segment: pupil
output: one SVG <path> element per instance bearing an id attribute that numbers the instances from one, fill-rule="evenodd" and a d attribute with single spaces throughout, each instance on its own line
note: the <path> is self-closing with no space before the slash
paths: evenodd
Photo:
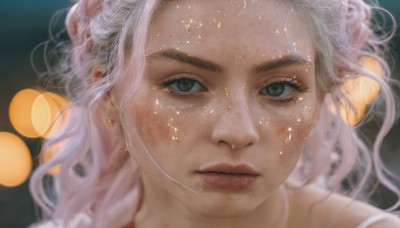
<path id="1" fill-rule="evenodd" d="M 279 96 L 283 94 L 285 87 L 285 85 L 280 83 L 276 83 L 272 84 L 267 88 L 268 92 L 271 96 Z"/>
<path id="2" fill-rule="evenodd" d="M 178 89 L 182 91 L 190 91 L 194 86 L 194 81 L 190 79 L 180 79 L 179 81 L 178 79 L 177 85 Z"/>

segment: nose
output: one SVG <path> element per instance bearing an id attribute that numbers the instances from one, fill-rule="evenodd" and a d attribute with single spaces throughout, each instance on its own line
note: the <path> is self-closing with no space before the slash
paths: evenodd
<path id="1" fill-rule="evenodd" d="M 214 143 L 220 146 L 224 145 L 234 150 L 239 150 L 250 146 L 258 142 L 259 138 L 259 134 L 256 128 L 252 119 L 251 112 L 246 102 L 242 101 L 240 102 L 236 102 L 232 105 L 229 105 L 221 110 L 218 118 L 214 125 L 211 136 Z"/>

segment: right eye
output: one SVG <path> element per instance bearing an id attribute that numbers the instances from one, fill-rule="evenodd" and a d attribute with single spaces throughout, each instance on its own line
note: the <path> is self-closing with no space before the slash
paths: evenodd
<path id="1" fill-rule="evenodd" d="M 206 90 L 204 87 L 204 86 L 194 79 L 188 78 L 176 78 L 178 79 L 173 79 L 164 83 L 164 85 L 174 92 L 183 93 L 192 93 L 201 92 Z"/>

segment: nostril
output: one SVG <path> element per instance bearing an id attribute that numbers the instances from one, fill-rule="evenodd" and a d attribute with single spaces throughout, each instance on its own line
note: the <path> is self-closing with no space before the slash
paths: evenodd
<path id="1" fill-rule="evenodd" d="M 223 145 L 227 147 L 233 151 L 237 151 L 244 148 L 249 147 L 253 145 L 253 142 L 250 142 L 246 144 L 239 144 L 231 143 L 224 141 L 220 141 L 219 144 L 222 145 Z"/>

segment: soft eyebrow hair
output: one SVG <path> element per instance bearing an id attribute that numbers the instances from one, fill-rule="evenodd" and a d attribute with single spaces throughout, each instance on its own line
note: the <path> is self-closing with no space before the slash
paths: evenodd
<path id="1" fill-rule="evenodd" d="M 223 68 L 217 64 L 207 60 L 202 59 L 198 57 L 190 56 L 189 54 L 173 49 L 167 49 L 152 54 L 148 56 L 146 56 L 146 60 L 149 60 L 162 57 L 172 59 L 177 61 L 195 66 L 199 68 L 219 73 L 223 73 Z M 270 60 L 263 63 L 257 65 L 253 67 L 252 72 L 256 74 L 264 73 L 274 69 L 288 67 L 294 65 L 311 65 L 313 62 L 299 55 L 286 55 L 274 60 Z"/>
<path id="2" fill-rule="evenodd" d="M 190 56 L 190 55 L 183 52 L 178 51 L 174 49 L 165 49 L 167 50 L 160 51 L 152 54 L 146 57 L 147 60 L 150 60 L 154 58 L 164 57 L 195 66 L 199 68 L 219 73 L 222 73 L 223 71 L 222 67 L 217 64 L 210 61 L 206 60 L 196 57 Z"/>
<path id="3" fill-rule="evenodd" d="M 313 61 L 303 58 L 302 56 L 298 55 L 285 55 L 287 56 L 283 56 L 276 60 L 272 60 L 262 63 L 258 65 L 254 66 L 252 71 L 257 74 L 258 73 L 263 73 L 269 71 L 273 69 L 286 67 L 294 65 L 311 65 Z"/>

